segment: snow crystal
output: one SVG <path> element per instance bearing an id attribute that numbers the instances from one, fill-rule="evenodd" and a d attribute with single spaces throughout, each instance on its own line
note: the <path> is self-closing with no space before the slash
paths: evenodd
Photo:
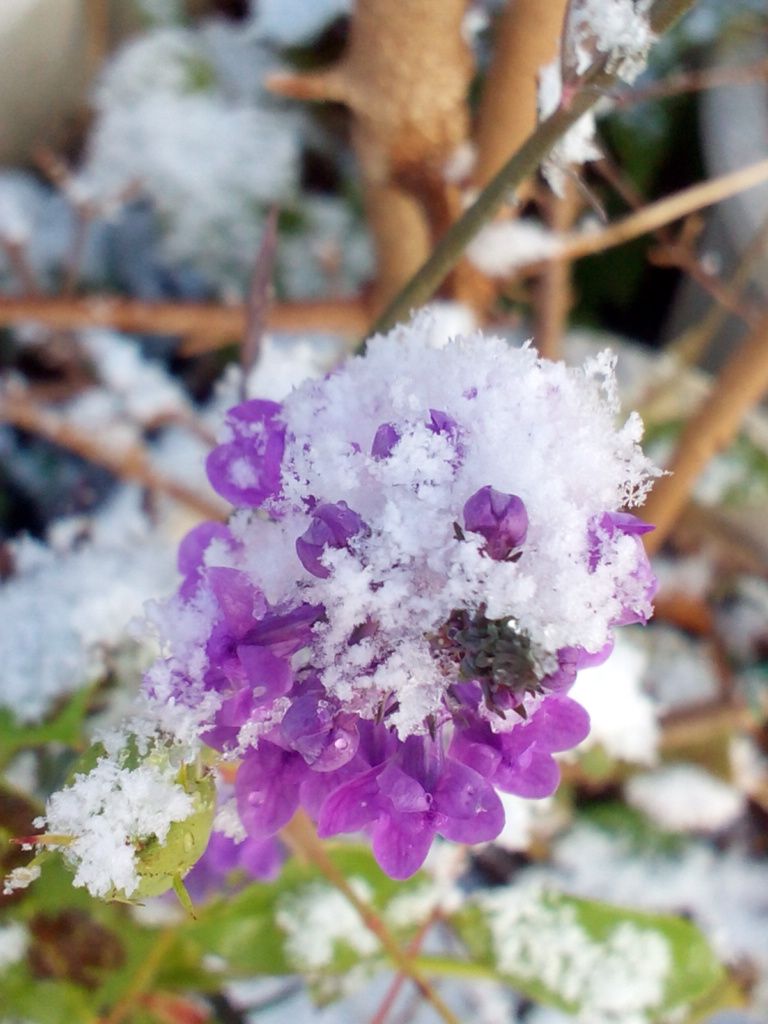
<path id="1" fill-rule="evenodd" d="M 575 907 L 554 904 L 539 887 L 523 884 L 480 896 L 477 900 L 488 914 L 496 958 L 501 971 L 513 976 L 540 981 L 564 1001 L 579 1008 L 578 1020 L 586 1024 L 647 1024 L 649 1011 L 661 1002 L 671 964 L 669 945 L 657 933 L 628 922 L 618 925 L 600 942 L 594 941 L 581 925 Z"/>
<path id="2" fill-rule="evenodd" d="M 95 93 L 97 117 L 89 142 L 85 165 L 75 183 L 83 196 L 103 200 L 137 186 L 152 199 L 163 221 L 165 254 L 172 260 L 197 262 L 221 282 L 240 285 L 251 264 L 261 230 L 263 206 L 288 199 L 296 187 L 299 113 L 282 111 L 261 92 L 257 102 L 253 97 L 253 76 L 262 77 L 270 63 L 265 51 L 251 44 L 248 75 L 228 75 L 226 60 L 234 50 L 237 62 L 242 62 L 243 31 L 209 32 L 163 27 L 128 43 L 109 64 Z M 240 77 L 248 80 L 241 94 L 236 91 Z"/>
<path id="3" fill-rule="evenodd" d="M 512 274 L 518 267 L 554 256 L 559 248 L 559 240 L 537 221 L 527 218 L 495 221 L 482 229 L 467 248 L 467 255 L 471 262 L 486 275 L 503 277 Z"/>
<path id="4" fill-rule="evenodd" d="M 120 514 L 122 536 L 99 537 L 97 526 L 94 540 L 57 551 L 27 539 L 14 543 L 19 572 L 0 586 L 0 619 L 5 624 L 0 634 L 0 662 L 4 667 L 0 680 L 0 706 L 10 709 L 19 720 L 31 724 L 46 715 L 56 699 L 91 683 L 105 671 L 110 652 L 126 641 L 127 623 L 140 612 L 146 599 L 167 593 L 175 584 L 176 574 L 172 546 L 161 533 L 151 533 L 146 522 L 132 524 Z M 104 515 L 105 525 L 110 517 L 107 509 Z"/>
<path id="5" fill-rule="evenodd" d="M 26 928 L 18 922 L 11 922 L 7 924 L 0 924 L 0 974 L 21 960 L 25 953 L 28 941 L 28 934 Z"/>
<path id="6" fill-rule="evenodd" d="M 632 777 L 625 785 L 626 797 L 630 805 L 640 810 L 659 826 L 671 832 L 708 832 L 728 828 L 744 812 L 746 797 L 738 790 L 696 765 L 679 763 L 665 766 L 654 771 Z"/>
<path id="7" fill-rule="evenodd" d="M 73 884 L 87 888 L 92 895 L 104 897 L 115 891 L 130 897 L 139 885 L 136 854 L 137 845 L 154 837 L 163 843 L 173 822 L 186 820 L 194 810 L 193 798 L 156 764 L 144 763 L 133 769 L 123 767 L 114 760 L 102 757 L 88 774 L 77 774 L 70 785 L 52 795 L 47 804 L 45 817 L 36 823 L 52 834 L 71 837 L 71 842 L 61 847 L 62 855 L 76 870 Z"/>
<path id="8" fill-rule="evenodd" d="M 214 830 L 221 833 L 237 842 L 241 842 L 246 838 L 247 834 L 243 826 L 237 811 L 236 799 L 232 798 L 222 804 L 217 811 L 214 821 Z"/>
<path id="9" fill-rule="evenodd" d="M 378 950 L 378 940 L 366 926 L 355 909 L 343 894 L 320 883 L 314 883 L 285 896 L 279 903 L 275 919 L 285 934 L 285 950 L 288 957 L 296 966 L 309 971 L 322 969 L 333 962 L 337 944 L 344 944 L 362 956 L 370 956 Z M 370 888 L 364 880 L 353 877 L 348 880 L 351 887 L 361 900 L 369 902 L 372 896 Z"/>
<path id="10" fill-rule="evenodd" d="M 601 157 L 601 152 L 595 139 L 596 126 L 594 113 L 589 111 L 567 130 L 552 149 L 548 158 L 542 166 L 543 172 L 553 190 L 559 195 L 563 195 L 567 169 L 574 165 L 578 166 Z M 538 97 L 539 115 L 542 120 L 554 113 L 560 105 L 563 87 L 560 58 L 557 58 L 549 64 L 542 67 L 539 72 L 539 84 Z"/>
<path id="11" fill-rule="evenodd" d="M 566 68 L 579 76 L 584 74 L 594 62 L 596 55 L 608 56 L 607 70 L 631 83 L 642 71 L 646 64 L 648 52 L 655 39 L 648 18 L 650 0 L 571 0 L 564 35 L 564 63 Z"/>
<path id="12" fill-rule="evenodd" d="M 40 866 L 34 865 L 15 868 L 5 877 L 3 885 L 3 895 L 11 895 L 14 891 L 26 889 L 35 881 L 40 877 L 41 871 Z"/>
<path id="13" fill-rule="evenodd" d="M 610 659 L 602 665 L 581 670 L 569 695 L 589 711 L 591 727 L 590 733 L 577 750 L 587 750 L 599 745 L 613 758 L 640 764 L 653 764 L 657 756 L 659 733 L 654 703 L 641 687 L 648 659 L 646 654 L 622 633 L 617 635 L 615 647 Z"/>

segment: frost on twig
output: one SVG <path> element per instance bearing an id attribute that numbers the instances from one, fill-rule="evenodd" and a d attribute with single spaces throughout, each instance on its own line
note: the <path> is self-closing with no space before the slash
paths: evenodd
<path id="1" fill-rule="evenodd" d="M 648 53 L 655 38 L 649 23 L 650 0 L 571 0 L 566 16 L 559 58 L 541 68 L 539 79 L 539 113 L 543 120 L 561 105 L 568 105 L 583 75 L 599 62 L 609 74 L 629 82 L 633 81 L 645 67 Z M 562 196 L 565 175 L 570 167 L 576 167 L 600 157 L 601 153 L 595 138 L 595 115 L 591 112 L 586 114 L 560 139 L 543 165 L 544 174 L 555 192 Z"/>

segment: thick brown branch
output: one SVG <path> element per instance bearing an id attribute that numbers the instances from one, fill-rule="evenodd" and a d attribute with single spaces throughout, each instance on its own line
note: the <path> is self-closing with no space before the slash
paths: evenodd
<path id="1" fill-rule="evenodd" d="M 378 272 L 373 305 L 378 308 L 388 300 L 427 257 L 433 240 L 448 227 L 435 212 L 452 209 L 451 188 L 444 180 L 443 169 L 458 145 L 466 139 L 468 127 L 467 97 L 472 71 L 471 55 L 461 31 L 467 0 L 360 0 L 354 6 L 347 48 L 340 62 L 329 70 L 305 76 L 279 76 L 268 83 L 278 92 L 300 98 L 342 100 L 352 112 L 352 138 L 361 168 L 367 211 L 376 249 Z"/>
<path id="2" fill-rule="evenodd" d="M 541 68 L 557 57 L 568 0 L 508 0 L 495 25 L 493 56 L 480 105 L 475 139 L 477 154 L 474 177 L 480 187 L 485 186 L 509 158 L 536 128 L 538 75 Z"/>
<path id="3" fill-rule="evenodd" d="M 668 467 L 672 474 L 659 480 L 643 510 L 643 517 L 657 526 L 654 532 L 646 536 L 646 546 L 651 553 L 658 551 L 690 497 L 697 479 L 712 457 L 727 447 L 735 437 L 746 415 L 768 389 L 768 316 L 765 316 L 726 364 L 717 379 L 714 389 L 686 425 Z"/>

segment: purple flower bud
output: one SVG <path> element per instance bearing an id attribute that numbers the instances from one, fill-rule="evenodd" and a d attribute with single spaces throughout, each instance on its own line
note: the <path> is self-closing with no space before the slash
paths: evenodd
<path id="1" fill-rule="evenodd" d="M 521 546 L 525 540 L 528 526 L 528 516 L 523 502 L 518 496 L 498 491 L 487 485 L 471 496 L 465 504 L 463 511 L 465 527 L 469 532 L 478 533 L 486 539 L 485 551 L 492 559 L 500 561 L 507 559 L 513 551 Z"/>
<path id="2" fill-rule="evenodd" d="M 430 419 L 428 425 L 428 429 L 433 433 L 438 434 L 442 433 L 454 439 L 458 432 L 457 421 L 442 410 L 429 409 Z"/>
<path id="3" fill-rule="evenodd" d="M 226 422 L 230 435 L 228 441 L 216 447 L 207 458 L 206 467 L 210 483 L 218 493 L 233 504 L 257 507 L 279 490 L 285 441 L 285 426 L 280 421 L 281 406 L 277 403 L 264 400 L 250 400 L 229 410 Z"/>
<path id="4" fill-rule="evenodd" d="M 306 570 L 318 578 L 328 578 L 331 572 L 322 562 L 322 555 L 327 547 L 338 549 L 346 547 L 349 539 L 359 533 L 363 526 L 363 521 L 359 515 L 348 507 L 345 501 L 332 504 L 323 504 L 316 507 L 313 512 L 311 525 L 296 542 L 296 549 L 299 559 Z"/>
<path id="5" fill-rule="evenodd" d="M 380 460 L 388 458 L 400 438 L 400 434 L 394 425 L 390 423 L 383 423 L 378 427 L 372 443 L 371 452 L 372 457 L 376 460 Z"/>

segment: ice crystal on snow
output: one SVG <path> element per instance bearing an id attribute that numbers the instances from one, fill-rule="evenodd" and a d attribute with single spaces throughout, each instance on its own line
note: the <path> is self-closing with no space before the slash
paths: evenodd
<path id="1" fill-rule="evenodd" d="M 502 972 L 539 981 L 566 1003 L 579 1007 L 578 1020 L 584 1024 L 648 1024 L 648 1010 L 657 1007 L 662 998 L 668 973 L 672 965 L 669 945 L 659 934 L 629 923 L 620 924 L 600 942 L 595 942 L 580 924 L 575 907 L 549 902 L 546 893 L 534 885 L 519 885 L 481 896 L 479 901 L 488 915 L 495 955 Z"/>

